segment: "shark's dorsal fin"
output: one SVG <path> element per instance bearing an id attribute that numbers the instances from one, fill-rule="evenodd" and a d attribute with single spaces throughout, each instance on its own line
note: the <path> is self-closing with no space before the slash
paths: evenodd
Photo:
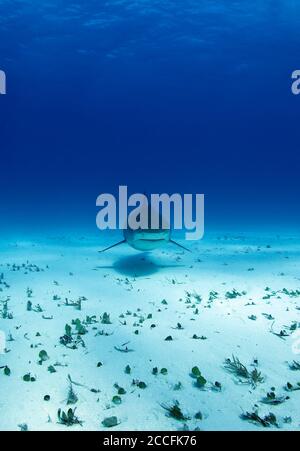
<path id="1" fill-rule="evenodd" d="M 171 239 L 170 240 L 169 239 L 170 243 L 174 244 L 179 247 L 189 252 L 193 252 L 191 250 L 183 246 L 175 241 Z"/>
<path id="2" fill-rule="evenodd" d="M 125 238 L 124 240 L 123 240 L 108 247 L 102 250 L 98 251 L 100 253 L 104 252 L 112 248 L 120 245 L 126 242 Z"/>

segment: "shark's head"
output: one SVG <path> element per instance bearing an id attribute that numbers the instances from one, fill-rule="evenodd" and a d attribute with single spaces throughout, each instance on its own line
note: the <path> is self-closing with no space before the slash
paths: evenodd
<path id="1" fill-rule="evenodd" d="M 147 224 L 147 228 L 139 228 L 135 230 L 131 228 L 128 223 L 126 230 L 124 228 L 124 237 L 127 243 L 132 247 L 137 250 L 144 251 L 150 251 L 161 247 L 165 245 L 170 239 L 170 228 L 166 220 L 162 218 L 161 214 L 151 209 L 151 207 L 146 205 L 141 207 L 141 211 L 146 210 Z M 152 224 L 152 220 L 155 214 L 158 219 L 158 226 L 153 228 Z"/>
<path id="2" fill-rule="evenodd" d="M 161 247 L 165 245 L 170 239 L 170 229 L 141 229 L 133 230 L 128 228 L 124 230 L 124 237 L 127 243 L 132 247 L 137 250 L 144 251 L 150 251 Z"/>
<path id="3" fill-rule="evenodd" d="M 104 249 L 99 252 L 103 252 L 124 243 L 126 243 L 136 250 L 145 252 L 146 251 L 151 251 L 160 248 L 164 246 L 168 243 L 172 243 L 181 248 L 188 251 L 185 247 L 171 239 L 171 232 L 170 227 L 164 218 L 159 214 L 159 227 L 152 227 L 151 222 L 153 211 L 151 211 L 150 207 L 146 206 L 145 208 L 148 208 L 148 213 L 147 217 L 148 221 L 148 228 L 136 228 L 138 229 L 131 228 L 127 223 L 127 227 L 123 231 L 124 238 L 123 240 Z"/>

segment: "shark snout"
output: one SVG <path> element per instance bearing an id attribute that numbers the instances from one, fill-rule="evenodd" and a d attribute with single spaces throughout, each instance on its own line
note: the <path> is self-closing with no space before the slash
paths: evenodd
<path id="1" fill-rule="evenodd" d="M 148 230 L 146 231 L 141 231 L 136 234 L 135 239 L 137 240 L 156 241 L 160 241 L 164 240 L 164 241 L 169 239 L 169 231 L 167 230 L 156 230 L 158 231 L 152 230 Z"/>

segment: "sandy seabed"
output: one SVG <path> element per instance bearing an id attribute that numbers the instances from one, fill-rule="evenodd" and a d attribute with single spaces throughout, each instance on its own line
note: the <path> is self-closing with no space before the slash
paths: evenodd
<path id="1" fill-rule="evenodd" d="M 241 236 L 218 234 L 191 245 L 192 254 L 171 246 L 145 255 L 124 245 L 101 255 L 96 251 L 114 241 L 109 235 L 101 240 L 88 237 L 50 237 L 46 239 L 1 241 L 0 282 L 0 327 L 2 340 L 0 358 L 0 430 L 104 430 L 112 424 L 111 430 L 265 430 L 277 428 L 291 430 L 300 428 L 300 391 L 296 390 L 300 379 L 300 238 L 292 235 L 259 237 L 254 234 Z M 225 361 L 236 357 L 246 368 L 238 373 L 231 371 Z M 73 419 L 82 423 L 69 426 L 60 423 L 67 418 L 61 413 L 76 408 Z M 250 421 L 243 415 L 256 413 L 262 421 Z M 176 419 L 167 409 L 177 404 Z"/>

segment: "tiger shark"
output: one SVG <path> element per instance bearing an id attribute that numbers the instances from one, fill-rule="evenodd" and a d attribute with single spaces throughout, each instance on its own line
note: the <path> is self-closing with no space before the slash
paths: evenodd
<path id="1" fill-rule="evenodd" d="M 136 250 L 145 252 L 154 250 L 162 247 L 169 243 L 173 244 L 189 252 L 191 252 L 190 250 L 175 241 L 171 237 L 171 231 L 169 227 L 167 228 L 162 226 L 163 222 L 161 216 L 160 217 L 159 226 L 155 228 L 151 227 L 150 220 L 151 213 L 150 211 L 149 218 L 148 228 L 143 228 L 133 229 L 128 226 L 128 227 L 123 230 L 124 239 L 104 249 L 99 251 L 101 253 L 120 245 L 127 243 L 128 245 Z"/>

